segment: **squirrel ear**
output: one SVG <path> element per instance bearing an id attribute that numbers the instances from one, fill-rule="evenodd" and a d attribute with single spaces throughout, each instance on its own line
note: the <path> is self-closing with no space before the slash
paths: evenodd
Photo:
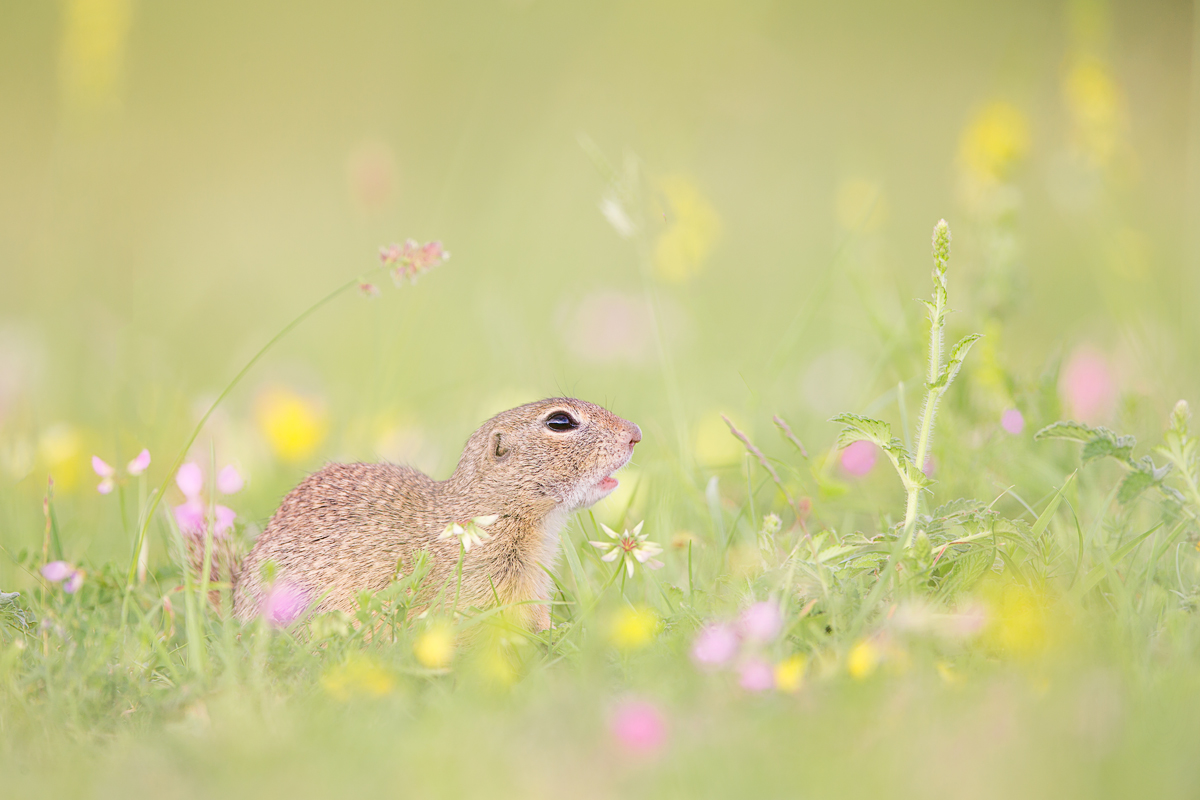
<path id="1" fill-rule="evenodd" d="M 491 440 L 491 451 L 493 456 L 498 459 L 505 457 L 510 451 L 510 449 L 504 440 L 502 432 L 498 430 L 492 433 Z"/>

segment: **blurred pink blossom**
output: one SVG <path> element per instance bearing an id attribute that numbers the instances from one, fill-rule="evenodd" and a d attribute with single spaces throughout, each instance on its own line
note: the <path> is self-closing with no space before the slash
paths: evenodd
<path id="1" fill-rule="evenodd" d="M 149 466 L 151 462 L 151 456 L 149 450 L 144 448 L 127 466 L 126 470 L 129 475 L 134 476 L 141 475 Z"/>
<path id="2" fill-rule="evenodd" d="M 399 284 L 404 280 L 415 281 L 420 275 L 441 264 L 450 258 L 450 253 L 444 249 L 440 241 L 432 241 L 422 245 L 412 239 L 408 239 L 401 245 L 393 244 L 386 248 L 381 248 L 380 255 L 382 263 L 387 266 L 393 265 L 392 273 L 394 281 Z"/>
<path id="3" fill-rule="evenodd" d="M 379 287 L 374 284 L 365 282 L 359 284 L 359 291 L 364 296 L 373 298 L 381 296 L 382 293 Z"/>
<path id="4" fill-rule="evenodd" d="M 738 624 L 739 631 L 746 640 L 757 643 L 766 643 L 775 639 L 780 633 L 783 623 L 782 615 L 778 605 L 770 601 L 761 601 L 750 606 L 742 612 Z"/>
<path id="5" fill-rule="evenodd" d="M 622 748 L 630 752 L 648 755 L 656 754 L 665 744 L 667 735 L 666 722 L 661 712 L 652 703 L 636 700 L 622 702 L 615 710 L 610 721 L 610 731 L 613 737 Z"/>
<path id="6" fill-rule="evenodd" d="M 1084 422 L 1103 422 L 1111 415 L 1115 407 L 1116 393 L 1115 382 L 1107 360 L 1102 354 L 1087 348 L 1081 348 L 1074 353 L 1065 368 L 1061 382 L 1061 389 L 1067 401 L 1071 417 Z"/>
<path id="7" fill-rule="evenodd" d="M 67 562 L 59 560 L 45 564 L 40 571 L 43 577 L 53 583 L 63 582 L 63 588 L 66 593 L 73 594 L 81 588 L 85 575 L 84 571 Z"/>
<path id="8" fill-rule="evenodd" d="M 260 612 L 272 626 L 285 627 L 293 623 L 304 613 L 308 606 L 308 601 L 305 593 L 298 587 L 285 580 L 277 580 L 267 591 L 260 604 Z"/>
<path id="9" fill-rule="evenodd" d="M 741 665 L 739 684 L 743 689 L 756 692 L 768 690 L 774 687 L 774 671 L 770 664 L 760 659 L 755 658 L 747 661 Z"/>
<path id="10" fill-rule="evenodd" d="M 1025 425 L 1025 421 L 1022 412 L 1015 408 L 1010 408 L 1003 412 L 1001 419 L 1001 427 L 1007 432 L 1013 435 L 1018 435 L 1023 432 Z"/>
<path id="11" fill-rule="evenodd" d="M 181 466 L 176 475 L 176 484 L 185 496 L 185 502 L 173 508 L 173 513 L 182 532 L 189 535 L 203 535 L 206 529 L 208 520 L 208 504 L 203 496 L 203 489 L 205 481 L 203 471 L 199 465 L 194 462 L 187 462 Z M 231 529 L 236 518 L 236 512 L 226 506 L 218 504 L 214 509 L 215 516 L 213 530 L 215 536 L 222 536 Z M 218 489 L 224 493 L 232 493 L 221 488 L 222 482 L 235 491 L 241 488 L 242 478 L 232 466 L 228 466 L 217 476 Z"/>
<path id="12" fill-rule="evenodd" d="M 932 478 L 936 471 L 937 465 L 936 458 L 931 454 L 926 457 L 922 470 L 923 474 L 927 477 Z"/>
<path id="13" fill-rule="evenodd" d="M 869 473 L 875 465 L 877 458 L 877 446 L 871 442 L 859 440 L 851 444 L 841 452 L 841 466 L 849 474 L 860 477 Z"/>
<path id="14" fill-rule="evenodd" d="M 244 480 L 236 468 L 232 465 L 228 465 L 219 472 L 217 479 L 217 487 L 219 492 L 226 495 L 237 493 L 244 487 Z"/>
<path id="15" fill-rule="evenodd" d="M 693 643 L 692 656 L 695 661 L 704 666 L 717 666 L 725 664 L 735 656 L 739 645 L 738 636 L 730 626 L 719 623 L 711 623 L 700 630 Z"/>
<path id="16" fill-rule="evenodd" d="M 66 561 L 59 560 L 45 564 L 40 571 L 43 577 L 52 582 L 59 582 L 65 579 L 73 573 L 74 567 Z"/>
<path id="17" fill-rule="evenodd" d="M 93 455 L 92 460 L 92 467 L 96 474 L 102 478 L 101 482 L 97 485 L 97 491 L 102 494 L 106 495 L 112 492 L 115 486 L 114 478 L 115 474 L 115 469 L 97 456 Z"/>

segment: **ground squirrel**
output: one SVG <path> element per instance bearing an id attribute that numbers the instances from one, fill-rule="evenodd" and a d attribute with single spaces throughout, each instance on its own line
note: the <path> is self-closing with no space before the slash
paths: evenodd
<path id="1" fill-rule="evenodd" d="M 261 567 L 270 560 L 276 565 L 276 577 L 301 595 L 311 611 L 355 611 L 361 590 L 382 590 L 422 549 L 429 552 L 432 567 L 425 586 L 439 587 L 456 580 L 460 546 L 458 538 L 440 537 L 450 524 L 496 515 L 485 531 L 489 537 L 463 555 L 460 607 L 494 605 L 497 595 L 503 604 L 532 601 L 515 607 L 522 623 L 537 631 L 548 629 L 551 579 L 547 572 L 557 557 L 559 533 L 570 513 L 594 504 L 618 487 L 613 473 L 628 463 L 641 436 L 639 427 L 594 404 L 571 398 L 552 398 L 510 409 L 485 422 L 467 441 L 455 471 L 446 481 L 436 481 L 411 468 L 385 463 L 332 464 L 309 476 L 287 495 L 233 578 L 234 614 L 245 621 L 259 613 L 266 590 Z"/>

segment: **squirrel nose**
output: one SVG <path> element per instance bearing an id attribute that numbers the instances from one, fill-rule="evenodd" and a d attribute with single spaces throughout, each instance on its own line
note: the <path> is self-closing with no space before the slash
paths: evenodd
<path id="1" fill-rule="evenodd" d="M 640 427 L 631 423 L 632 430 L 630 432 L 630 440 L 629 442 L 631 446 L 638 444 L 642 439 Z"/>

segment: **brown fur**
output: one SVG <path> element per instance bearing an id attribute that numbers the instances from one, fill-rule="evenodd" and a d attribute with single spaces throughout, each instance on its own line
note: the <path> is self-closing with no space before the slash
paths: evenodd
<path id="1" fill-rule="evenodd" d="M 610 492 L 597 484 L 627 463 L 641 435 L 639 427 L 596 405 L 572 398 L 554 398 L 524 405 L 491 418 L 468 439 L 454 474 L 438 482 L 411 468 L 389 464 L 332 464 L 313 474 L 287 495 L 234 578 L 234 613 L 245 621 L 258 614 L 266 590 L 260 573 L 267 560 L 275 562 L 278 578 L 303 592 L 314 611 L 356 610 L 359 591 L 383 589 L 394 577 L 398 565 L 406 572 L 421 549 L 430 553 L 432 568 L 424 586 L 435 593 L 447 585 L 446 597 L 454 598 L 460 546 L 456 538 L 438 539 L 449 524 L 494 514 L 500 519 L 483 530 L 491 537 L 468 551 L 463 559 L 460 608 L 492 606 L 497 594 L 502 603 L 535 602 L 517 607 L 523 623 L 538 631 L 549 627 L 550 570 L 557 556 L 559 531 L 570 513 L 590 505 Z M 579 428 L 561 433 L 549 429 L 544 421 L 556 411 L 567 411 L 579 421 Z"/>

